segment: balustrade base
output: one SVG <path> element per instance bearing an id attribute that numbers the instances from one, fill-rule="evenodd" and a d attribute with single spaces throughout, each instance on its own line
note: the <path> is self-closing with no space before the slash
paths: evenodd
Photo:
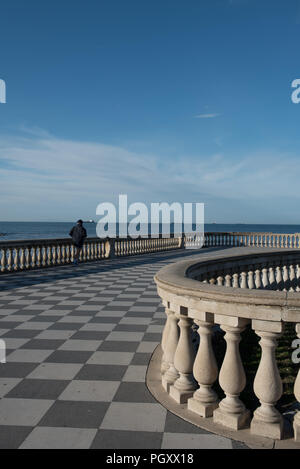
<path id="1" fill-rule="evenodd" d="M 168 393 L 169 393 L 170 389 L 171 386 L 173 385 L 177 378 L 176 378 L 172 380 L 171 378 L 164 376 L 163 375 L 161 380 L 163 389 Z"/>
<path id="2" fill-rule="evenodd" d="M 295 415 L 293 425 L 294 433 L 294 437 L 295 441 L 300 443 L 300 411 L 297 411 L 299 412 Z"/>
<path id="3" fill-rule="evenodd" d="M 251 433 L 257 435 L 275 439 L 280 440 L 283 438 L 283 428 L 284 426 L 283 419 L 280 415 L 280 420 L 276 423 L 272 423 L 266 422 L 255 417 L 254 416 L 251 422 L 250 429 Z"/>
<path id="4" fill-rule="evenodd" d="M 192 397 L 193 398 L 188 399 L 188 410 L 189 410 L 205 418 L 212 417 L 213 415 L 214 410 L 218 407 L 218 402 L 212 403 L 204 403 Z"/>
<path id="5" fill-rule="evenodd" d="M 250 421 L 250 410 L 245 410 L 244 412 L 236 414 L 232 413 L 223 412 L 219 406 L 213 413 L 213 419 L 214 423 L 220 424 L 234 430 L 238 430 L 249 427 Z"/>
<path id="6" fill-rule="evenodd" d="M 175 385 L 171 385 L 169 388 L 169 394 L 176 402 L 180 404 L 184 404 L 187 403 L 188 399 L 194 395 L 195 389 L 194 390 L 186 391 L 178 389 Z"/>

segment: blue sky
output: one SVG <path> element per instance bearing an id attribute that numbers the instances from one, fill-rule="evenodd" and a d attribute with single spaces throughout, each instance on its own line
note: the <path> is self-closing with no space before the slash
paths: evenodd
<path id="1" fill-rule="evenodd" d="M 300 34 L 300 2 L 296 0 L 283 1 L 271 0 L 113 0 L 1 1 L 0 53 L 0 78 L 6 81 L 8 102 L 0 105 L 0 220 L 71 220 L 79 218 L 95 218 L 96 206 L 101 202 L 116 202 L 119 193 L 127 193 L 129 202 L 205 202 L 205 221 L 257 223 L 300 223 L 299 203 L 300 159 L 300 105 L 291 102 L 291 82 L 300 76 L 299 38 Z"/>

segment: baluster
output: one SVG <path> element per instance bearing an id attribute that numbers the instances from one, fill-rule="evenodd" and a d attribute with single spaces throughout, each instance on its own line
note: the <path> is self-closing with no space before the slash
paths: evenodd
<path id="1" fill-rule="evenodd" d="M 61 247 L 61 263 L 64 264 L 66 263 L 65 246 L 65 244 L 62 244 Z"/>
<path id="2" fill-rule="evenodd" d="M 296 280 L 295 267 L 293 261 L 291 261 L 290 268 L 289 283 L 289 287 L 290 285 L 289 291 L 296 291 Z"/>
<path id="3" fill-rule="evenodd" d="M 12 248 L 8 248 L 7 251 L 8 251 L 7 264 L 7 269 L 9 272 L 12 271 Z"/>
<path id="4" fill-rule="evenodd" d="M 168 392 L 171 385 L 175 382 L 179 375 L 174 365 L 174 357 L 176 350 L 179 338 L 179 329 L 177 324 L 178 320 L 175 314 L 175 312 L 170 309 L 170 324 L 168 334 L 168 340 L 165 347 L 164 354 L 164 358 L 167 364 L 168 364 L 168 368 L 162 377 L 162 385 L 164 389 Z"/>
<path id="5" fill-rule="evenodd" d="M 284 264 L 283 267 L 283 287 L 284 285 L 283 291 L 287 291 L 288 290 L 289 276 L 288 268 L 286 264 Z"/>
<path id="6" fill-rule="evenodd" d="M 281 265 L 280 265 L 276 267 L 276 278 L 277 290 L 281 290 L 283 288 L 283 284 L 282 275 Z"/>
<path id="7" fill-rule="evenodd" d="M 166 321 L 162 335 L 161 347 L 163 352 L 161 364 L 161 373 L 164 374 L 167 370 L 169 366 L 168 362 L 166 361 L 166 357 L 165 353 L 166 345 L 168 341 L 169 332 L 171 320 L 171 317 L 173 313 L 169 308 L 169 304 L 168 302 L 165 308 L 165 312 L 166 316 L 167 316 Z"/>
<path id="8" fill-rule="evenodd" d="M 213 411 L 218 407 L 218 397 L 212 387 L 218 376 L 218 368 L 212 346 L 212 338 L 214 322 L 213 321 L 213 315 L 210 313 L 202 313 L 201 316 L 203 320 L 195 319 L 195 322 L 198 326 L 198 333 L 200 338 L 200 342 L 193 368 L 193 374 L 199 385 L 199 387 L 188 401 L 188 410 L 192 411 L 205 418 L 213 416 Z"/>
<path id="9" fill-rule="evenodd" d="M 294 417 L 293 427 L 294 429 L 294 437 L 297 442 L 300 442 L 300 411 L 298 410 Z M 299 404 L 300 402 L 300 369 L 299 369 L 294 385 L 294 394 Z M 300 323 L 296 324 L 296 330 L 297 336 L 300 340 Z M 299 346 L 298 341 L 296 345 L 297 347 L 298 345 L 298 350 L 297 357 L 299 357 Z"/>
<path id="10" fill-rule="evenodd" d="M 31 267 L 34 268 L 36 267 L 36 246 L 32 246 L 31 257 Z"/>
<path id="11" fill-rule="evenodd" d="M 232 277 L 230 273 L 229 273 L 225 275 L 225 286 L 227 287 L 231 287 L 231 283 Z"/>
<path id="12" fill-rule="evenodd" d="M 177 316 L 179 320 L 178 324 L 180 331 L 179 339 L 174 358 L 174 365 L 179 374 L 179 376 L 172 386 L 170 386 L 169 393 L 172 398 L 177 402 L 181 404 L 186 402 L 193 394 L 197 386 L 192 374 L 195 357 L 195 352 L 192 341 L 192 328 L 193 320 L 187 316 L 188 313 L 187 308 L 180 307 L 180 312 Z"/>
<path id="13" fill-rule="evenodd" d="M 39 244 L 37 247 L 37 261 L 36 263 L 37 267 L 41 267 L 41 247 Z"/>
<path id="14" fill-rule="evenodd" d="M 48 248 L 50 249 L 52 256 L 51 263 L 52 265 L 56 265 L 57 263 L 57 252 L 56 250 L 57 246 L 58 245 L 54 244 Z"/>
<path id="15" fill-rule="evenodd" d="M 14 270 L 17 271 L 19 270 L 19 248 L 17 247 L 15 248 L 14 265 Z"/>
<path id="16" fill-rule="evenodd" d="M 271 264 L 269 268 L 269 281 L 270 287 L 273 291 L 275 288 L 276 283 L 275 272 L 274 265 Z"/>
<path id="17" fill-rule="evenodd" d="M 237 430 L 249 426 L 250 412 L 245 407 L 239 396 L 246 384 L 246 378 L 239 351 L 239 343 L 241 339 L 240 334 L 245 328 L 249 320 L 233 317 L 227 317 L 216 315 L 214 321 L 220 323 L 222 329 L 226 332 L 225 336 L 226 344 L 226 352 L 219 376 L 219 382 L 221 387 L 225 393 L 226 397 L 219 403 L 219 407 L 213 413 L 214 422 L 219 423 L 230 428 Z M 232 325 L 227 325 L 230 321 Z"/>
<path id="18" fill-rule="evenodd" d="M 56 261 L 59 266 L 62 262 L 62 257 L 61 246 L 59 243 L 57 246 L 57 261 Z"/>
<path id="19" fill-rule="evenodd" d="M 262 271 L 262 285 L 264 289 L 267 289 L 269 286 L 268 269 L 267 266 L 263 266 Z"/>
<path id="20" fill-rule="evenodd" d="M 30 269 L 31 265 L 31 250 L 30 246 L 28 246 L 25 252 L 26 252 L 26 269 Z"/>
<path id="21" fill-rule="evenodd" d="M 23 270 L 25 267 L 25 259 L 24 248 L 25 247 L 21 246 L 20 251 L 20 270 Z"/>
<path id="22" fill-rule="evenodd" d="M 221 273 L 220 272 L 217 278 L 217 285 L 219 286 L 223 286 L 224 278 L 223 274 Z"/>
<path id="23" fill-rule="evenodd" d="M 262 285 L 261 280 L 261 273 L 259 265 L 255 271 L 255 285 L 256 289 L 260 289 Z"/>
<path id="24" fill-rule="evenodd" d="M 244 271 L 242 271 L 241 274 L 241 288 L 247 288 L 247 273 Z"/>
<path id="25" fill-rule="evenodd" d="M 239 275 L 236 271 L 233 275 L 233 288 L 238 288 L 239 286 Z"/>
<path id="26" fill-rule="evenodd" d="M 280 336 L 282 331 L 282 323 L 278 322 L 274 322 L 270 324 L 266 321 L 252 320 L 252 327 L 261 339 L 259 343 L 262 351 L 260 363 L 254 381 L 254 392 L 259 399 L 261 405 L 255 410 L 251 424 L 251 432 L 263 436 L 276 439 L 281 439 L 283 431 L 283 418 L 275 406 L 282 394 L 282 384 L 277 365 L 275 355 L 277 340 Z M 277 327 L 279 332 L 268 331 L 268 328 L 272 328 Z"/>
<path id="27" fill-rule="evenodd" d="M 254 277 L 253 266 L 254 265 L 250 265 L 249 267 L 250 269 L 248 272 L 248 288 L 251 289 L 255 289 Z"/>
<path id="28" fill-rule="evenodd" d="M 6 268 L 6 248 L 1 248 L 1 272 L 5 272 Z"/>

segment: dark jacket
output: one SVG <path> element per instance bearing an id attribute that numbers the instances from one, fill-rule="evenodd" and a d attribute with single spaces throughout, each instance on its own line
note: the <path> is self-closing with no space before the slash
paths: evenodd
<path id="1" fill-rule="evenodd" d="M 73 242 L 76 246 L 81 247 L 83 244 L 84 240 L 87 236 L 87 234 L 86 230 L 83 226 L 77 225 L 75 225 L 71 230 L 69 234 L 72 238 Z"/>

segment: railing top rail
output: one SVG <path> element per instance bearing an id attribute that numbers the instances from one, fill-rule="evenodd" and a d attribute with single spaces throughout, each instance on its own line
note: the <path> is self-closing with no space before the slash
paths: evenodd
<path id="1" fill-rule="evenodd" d="M 192 310 L 199 308 L 208 312 L 215 312 L 216 308 L 226 315 L 275 321 L 281 321 L 300 322 L 300 296 L 298 292 L 263 290 L 255 290 L 221 286 L 204 283 L 192 278 L 188 277 L 188 273 L 202 266 L 231 262 L 233 266 L 240 260 L 249 260 L 249 264 L 260 257 L 258 253 L 244 255 L 228 256 L 208 261 L 203 261 L 198 257 L 174 263 L 161 269 L 154 278 L 157 285 L 160 296 L 181 306 L 185 306 Z M 268 253 L 264 252 L 261 257 L 271 259 L 296 256 L 299 258 L 299 251 L 292 250 L 283 252 L 279 251 Z"/>

